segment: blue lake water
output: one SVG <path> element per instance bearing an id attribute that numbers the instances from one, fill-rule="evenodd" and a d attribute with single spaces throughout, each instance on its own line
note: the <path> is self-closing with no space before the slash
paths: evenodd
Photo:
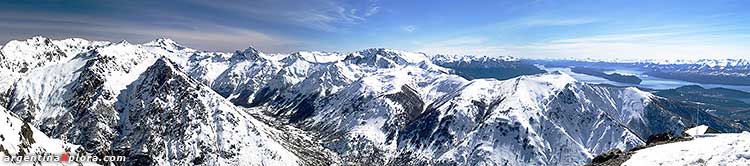
<path id="1" fill-rule="evenodd" d="M 570 75 L 576 79 L 580 81 L 588 83 L 605 84 L 609 84 L 619 86 L 632 86 L 648 88 L 655 89 L 669 89 L 687 85 L 698 85 L 705 88 L 713 88 L 720 87 L 745 91 L 750 93 L 750 86 L 720 85 L 722 84 L 705 84 L 689 82 L 678 80 L 661 78 L 647 75 L 640 71 L 632 69 L 618 69 L 611 71 L 606 71 L 607 74 L 616 73 L 638 76 L 643 81 L 639 84 L 632 84 L 616 82 L 612 81 L 599 77 L 583 74 L 575 73 L 570 70 L 570 68 L 545 68 L 542 66 L 538 66 L 541 68 L 548 71 L 559 71 Z"/>

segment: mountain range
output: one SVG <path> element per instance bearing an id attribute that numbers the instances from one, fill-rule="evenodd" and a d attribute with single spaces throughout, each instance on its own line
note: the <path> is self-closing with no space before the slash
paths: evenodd
<path id="1" fill-rule="evenodd" d="M 684 60 L 654 60 L 650 59 L 640 60 L 621 60 L 623 61 L 609 60 L 577 59 L 571 60 L 528 60 L 534 64 L 539 64 L 550 67 L 567 67 L 571 66 L 597 68 L 612 69 L 626 69 L 642 71 L 646 75 L 668 79 L 680 80 L 695 83 L 709 84 L 728 85 L 746 86 L 750 85 L 750 60 L 746 59 L 706 59 Z"/>
<path id="2" fill-rule="evenodd" d="M 564 73 L 535 71 L 504 76 L 501 80 L 495 78 L 473 77 L 465 69 L 479 66 L 521 68 L 517 59 L 437 56 L 380 48 L 367 49 L 350 53 L 320 52 L 297 52 L 289 54 L 266 54 L 252 47 L 234 52 L 215 52 L 195 50 L 164 38 L 141 44 L 86 40 L 77 38 L 54 40 L 42 37 L 7 42 L 0 51 L 0 114 L 7 121 L 1 124 L 2 154 L 12 156 L 42 153 L 75 152 L 81 154 L 101 156 L 114 155 L 128 157 L 125 163 L 86 163 L 104 165 L 366 165 L 584 165 L 594 157 L 613 149 L 628 150 L 645 143 L 653 134 L 670 133 L 680 136 L 685 127 L 701 124 L 726 132 L 746 130 L 746 126 L 706 113 L 701 106 L 655 95 L 637 88 L 589 84 L 577 81 Z M 38 163 L 52 166 L 58 163 Z"/>

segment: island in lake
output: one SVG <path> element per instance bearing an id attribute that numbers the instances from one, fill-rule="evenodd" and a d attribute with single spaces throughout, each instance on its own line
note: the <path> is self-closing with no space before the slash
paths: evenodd
<path id="1" fill-rule="evenodd" d="M 623 75 L 618 73 L 614 73 L 610 74 L 604 73 L 605 70 L 601 69 L 590 68 L 580 67 L 571 67 L 571 71 L 576 73 L 585 74 L 589 75 L 603 78 L 612 81 L 624 83 L 635 84 L 639 84 L 643 81 L 638 77 L 633 75 Z"/>

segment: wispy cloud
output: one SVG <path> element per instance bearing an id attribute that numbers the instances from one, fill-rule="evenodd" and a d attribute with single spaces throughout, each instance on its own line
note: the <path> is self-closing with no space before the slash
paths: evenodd
<path id="1" fill-rule="evenodd" d="M 707 58 L 747 58 L 747 54 L 750 50 L 743 45 L 735 43 L 722 43 L 717 41 L 727 40 L 723 35 L 712 35 L 694 34 L 682 32 L 664 32 L 654 33 L 635 33 L 592 35 L 536 42 L 525 44 L 504 44 L 492 43 L 490 39 L 479 37 L 462 37 L 436 42 L 420 42 L 414 50 L 435 54 L 461 54 L 495 56 L 508 55 L 529 58 L 553 59 L 564 58 L 583 58 L 608 59 L 637 58 L 660 59 L 684 59 Z M 739 38 L 750 39 L 750 36 L 734 36 Z"/>
<path id="2" fill-rule="evenodd" d="M 0 32 L 0 40 L 20 39 L 36 35 L 44 35 L 54 37 L 80 37 L 101 40 L 124 40 L 139 41 L 150 40 L 157 37 L 169 37 L 201 49 L 220 50 L 226 51 L 245 48 L 250 44 L 274 52 L 297 51 L 305 43 L 318 43 L 305 41 L 306 36 L 296 35 L 301 34 L 336 32 L 346 31 L 350 27 L 365 22 L 369 17 L 377 14 L 380 8 L 375 1 L 360 4 L 337 0 L 320 0 L 298 1 L 285 0 L 271 1 L 227 1 L 221 2 L 194 0 L 176 2 L 144 1 L 134 0 L 115 3 L 104 3 L 84 1 L 78 6 L 71 4 L 51 1 L 41 4 L 0 2 Z M 71 10 L 71 6 L 84 8 L 80 10 Z M 37 6 L 58 8 L 46 10 Z M 157 10 L 151 6 L 160 6 Z M 34 10 L 28 12 L 24 8 Z"/>
<path id="3" fill-rule="evenodd" d="M 521 21 L 521 24 L 528 26 L 563 26 L 578 25 L 589 24 L 597 22 L 597 20 L 592 18 L 565 18 L 561 19 L 543 18 L 526 18 Z"/>
<path id="4" fill-rule="evenodd" d="M 39 13 L 31 14 L 20 14 L 5 12 L 0 12 L 0 29 L 8 33 L 0 34 L 0 38 L 8 40 L 13 39 L 22 39 L 37 35 L 58 38 L 81 37 L 93 40 L 129 40 L 137 42 L 149 41 L 159 37 L 165 37 L 172 38 L 189 46 L 205 50 L 217 50 L 226 51 L 245 48 L 251 45 L 270 50 L 284 50 L 301 42 L 292 38 L 264 33 L 250 29 L 203 22 L 194 22 L 190 20 L 180 20 L 185 22 L 178 25 L 165 26 L 146 24 L 138 22 L 109 20 L 102 18 L 78 16 L 74 15 L 59 15 Z"/>
<path id="5" fill-rule="evenodd" d="M 217 9 L 219 11 L 230 12 L 239 16 L 281 24 L 289 24 L 301 27 L 331 32 L 342 30 L 347 26 L 357 24 L 366 20 L 366 18 L 378 13 L 380 8 L 375 1 L 365 5 L 356 5 L 337 0 L 319 0 L 297 1 L 286 0 L 270 1 L 237 1 L 228 6 L 226 3 L 217 3 L 212 1 L 194 0 L 189 2 L 202 6 L 205 6 Z"/>
<path id="6" fill-rule="evenodd" d="M 413 25 L 404 25 L 406 26 L 402 26 L 401 29 L 406 32 L 410 32 L 410 33 L 415 31 L 417 28 Z"/>
<path id="7" fill-rule="evenodd" d="M 657 44 L 645 42 L 618 42 L 614 43 L 600 42 L 589 42 L 559 43 L 552 42 L 548 43 L 539 43 L 527 45 L 522 45 L 506 47 L 508 51 L 507 54 L 524 55 L 530 58 L 590 58 L 603 59 L 626 58 L 668 59 L 685 59 L 704 58 L 708 57 L 717 58 L 742 57 L 746 49 L 740 46 L 717 44 Z"/>
<path id="8" fill-rule="evenodd" d="M 368 17 L 376 14 L 380 11 L 380 7 L 379 6 L 371 5 L 368 9 L 364 14 L 364 16 Z"/>
<path id="9" fill-rule="evenodd" d="M 625 34 L 619 34 L 603 35 L 589 36 L 574 38 L 569 38 L 551 41 L 550 43 L 611 43 L 628 42 L 647 41 L 651 41 L 665 37 L 681 34 L 673 32 L 674 33 L 647 33 Z"/>

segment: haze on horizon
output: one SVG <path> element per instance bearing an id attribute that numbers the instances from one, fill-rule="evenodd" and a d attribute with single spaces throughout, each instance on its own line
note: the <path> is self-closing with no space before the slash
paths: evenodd
<path id="1" fill-rule="evenodd" d="M 89 0 L 73 1 L 50 0 L 0 1 L 0 43 L 40 35 L 57 39 L 79 37 L 94 40 L 145 42 L 161 37 L 167 37 L 193 48 L 216 51 L 231 51 L 245 48 L 251 45 L 265 52 L 282 53 L 305 50 L 316 50 L 345 52 L 375 47 L 381 47 L 438 54 L 464 54 L 498 56 L 506 55 L 527 58 L 555 58 L 636 59 L 750 58 L 750 9 L 750 1 L 732 0 L 702 1 L 557 1 L 535 0 L 487 1 L 476 2 L 430 1 L 410 2 L 387 0 L 342 1 L 338 0 L 278 1 L 255 0 L 209 1 L 196 0 L 155 2 L 142 0 L 107 2 Z"/>

